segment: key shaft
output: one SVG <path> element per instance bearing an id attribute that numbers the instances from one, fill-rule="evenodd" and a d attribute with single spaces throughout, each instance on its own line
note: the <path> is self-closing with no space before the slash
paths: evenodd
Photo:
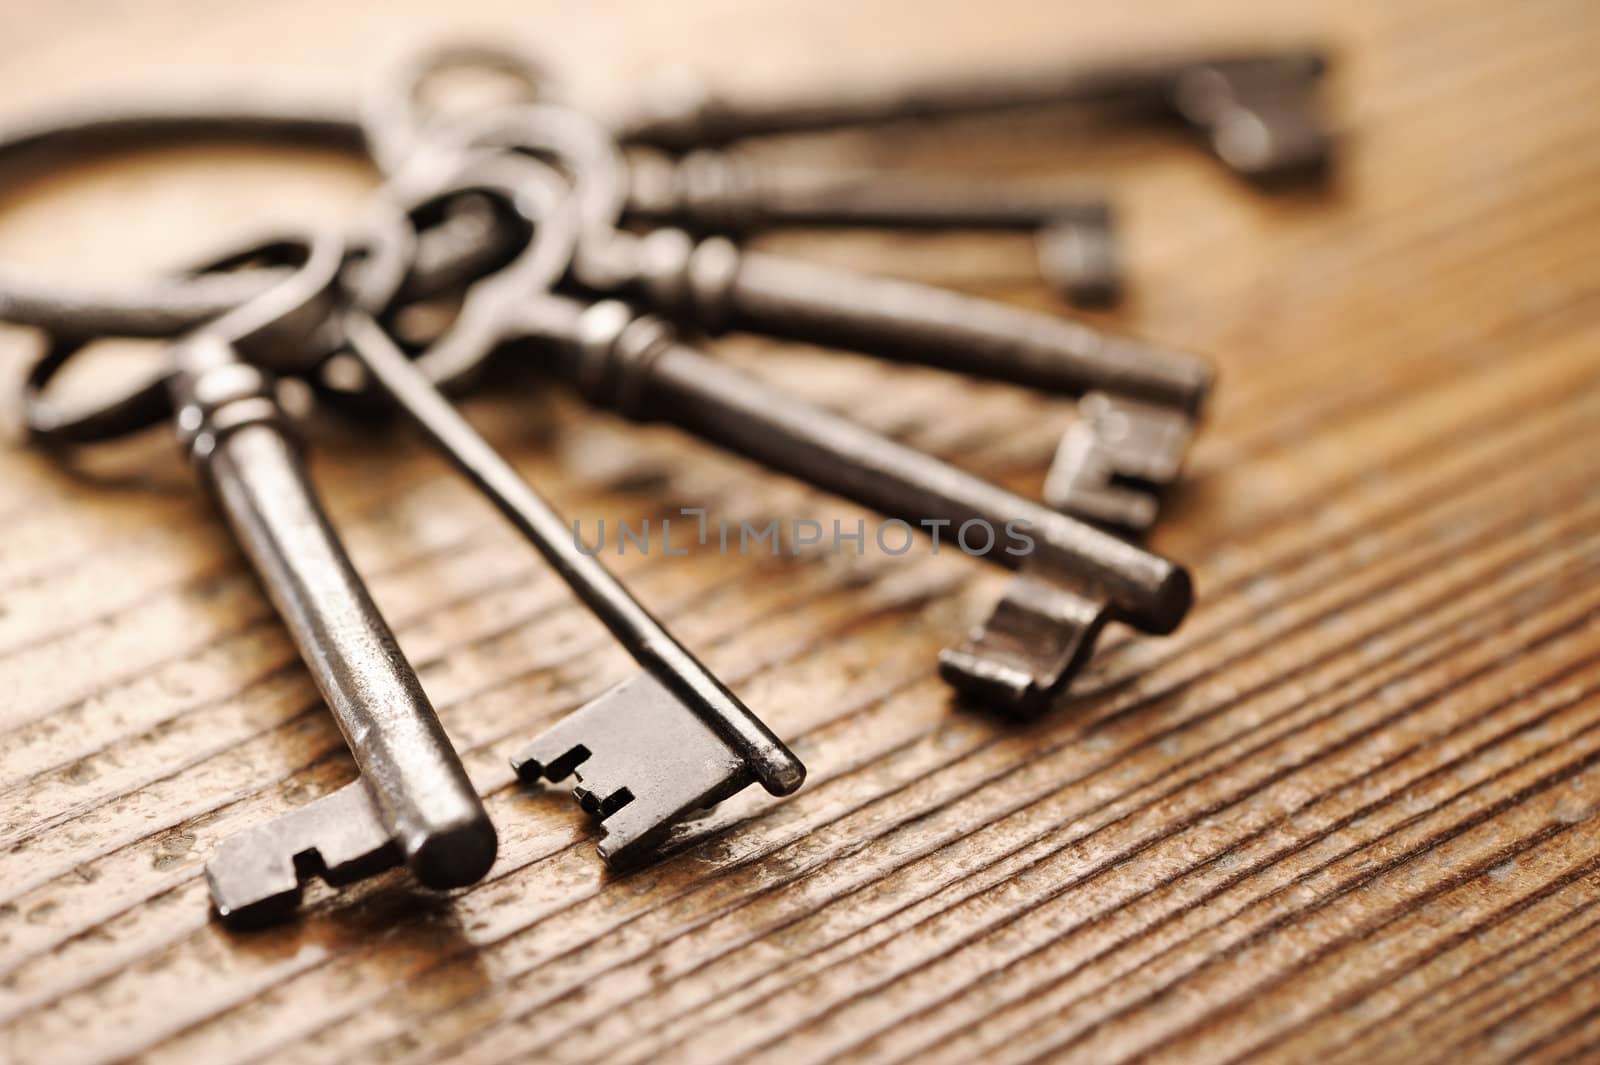
<path id="1" fill-rule="evenodd" d="M 744 251 L 728 240 L 716 237 L 696 242 L 681 231 L 662 228 L 634 241 L 619 233 L 613 253 L 625 268 L 604 264 L 609 276 L 627 276 L 657 311 L 710 331 L 741 330 L 826 345 L 1069 395 L 1099 390 L 1194 411 L 1200 409 L 1211 383 L 1212 372 L 1205 360 L 1101 332 L 1071 321 L 932 286 L 808 263 L 772 254 Z"/>
<path id="2" fill-rule="evenodd" d="M 872 172 L 809 170 L 768 164 L 743 152 L 701 150 L 678 159 L 652 153 L 630 154 L 628 212 L 634 218 L 697 228 L 740 231 L 760 228 L 803 225 L 926 228 L 962 228 L 1030 231 L 1062 221 L 1104 223 L 1108 214 L 1104 200 L 996 180 Z"/>
<path id="3" fill-rule="evenodd" d="M 638 111 L 617 124 L 619 140 L 677 150 L 720 146 L 749 137 L 779 135 L 1050 107 L 1088 109 L 1123 121 L 1184 123 L 1202 136 L 1213 154 L 1241 176 L 1258 181 L 1300 180 L 1321 175 L 1330 154 L 1331 140 L 1314 105 L 1314 88 L 1330 66 L 1325 53 L 1305 48 L 1274 53 L 1239 53 L 997 72 L 992 75 L 893 85 L 842 85 L 832 80 L 826 89 L 792 97 L 741 101 L 720 96 L 701 80 L 680 73 L 655 85 Z"/>
<path id="4" fill-rule="evenodd" d="M 1188 574 L 1181 566 L 1068 516 L 1059 513 L 759 381 L 676 340 L 666 322 L 635 315 L 623 304 L 609 301 L 586 308 L 554 296 L 546 301 L 545 337 L 564 341 L 566 371 L 591 401 L 637 419 L 667 421 L 743 455 L 908 523 L 943 520 L 953 530 L 972 520 L 985 523 L 994 534 L 979 553 L 1015 569 L 1029 563 L 1069 576 L 1108 600 L 1116 617 L 1155 634 L 1172 631 L 1186 613 L 1192 596 Z M 1009 523 L 1022 523 L 1035 542 L 1032 552 L 1013 553 L 1003 532 Z"/>
<path id="5" fill-rule="evenodd" d="M 496 834 L 418 681 L 328 521 L 265 374 L 235 359 L 226 344 L 203 336 L 185 344 L 173 382 L 181 437 L 293 640 L 350 747 L 378 819 L 401 859 L 427 887 L 453 888 L 477 881 L 494 861 Z M 253 883 L 230 879 L 227 869 L 213 870 L 222 912 L 283 904 L 282 892 L 260 898 Z M 293 876 L 283 885 L 283 862 L 277 862 L 278 889 L 297 890 Z"/>
<path id="6" fill-rule="evenodd" d="M 639 663 L 734 748 L 769 792 L 778 796 L 792 792 L 803 780 L 804 768 L 778 737 L 666 630 L 597 559 L 581 550 L 565 520 L 512 468 L 414 366 L 371 318 L 358 312 L 349 316 L 347 326 L 354 349 L 381 388 L 410 416 L 449 461 L 491 499 Z"/>

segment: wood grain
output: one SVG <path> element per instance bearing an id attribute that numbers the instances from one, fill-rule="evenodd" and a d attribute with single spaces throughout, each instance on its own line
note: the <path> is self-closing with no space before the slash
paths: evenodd
<path id="1" fill-rule="evenodd" d="M 0 454 L 0 1059 L 19 1062 L 672 1061 L 1574 1062 L 1600 1059 L 1600 490 L 1600 110 L 1600 21 L 1582 0 L 1306 4 L 970 5 L 897 0 L 875 5 L 401 3 L 11 5 L 0 41 L 0 114 L 144 83 L 282 82 L 347 96 L 386 49 L 490 26 L 549 51 L 580 94 L 613 105 L 651 64 L 692 62 L 741 92 L 781 92 L 839 64 L 872 76 L 1225 40 L 1330 37 L 1341 49 L 1332 95 L 1345 151 L 1329 194 L 1263 198 L 1171 140 L 1139 136 L 1084 144 L 1033 129 L 977 127 L 957 138 L 823 138 L 794 149 L 807 157 L 1018 174 L 1110 189 L 1121 209 L 1136 299 L 1112 323 L 1214 357 L 1222 378 L 1214 410 L 1154 543 L 1195 568 L 1200 606 L 1173 638 L 1112 637 L 1074 701 L 1028 729 L 955 706 L 933 672 L 936 652 L 982 612 L 1002 578 L 952 555 L 612 558 L 610 562 L 807 760 L 811 780 L 792 801 L 745 795 L 715 813 L 689 851 L 626 878 L 606 875 L 570 799 L 518 788 L 505 758 L 536 730 L 626 673 L 628 661 L 497 518 L 404 432 L 319 431 L 315 468 L 337 519 L 502 830 L 502 856 L 486 882 L 446 899 L 415 890 L 399 872 L 338 893 L 316 886 L 301 921 L 266 934 L 230 936 L 209 919 L 201 869 L 217 839 L 339 786 L 353 773 L 337 731 L 238 555 L 159 433 L 101 455 L 92 481 L 15 448 Z M 0 257 L 56 277 L 130 278 L 251 225 L 348 217 L 370 178 L 346 161 L 228 149 L 138 155 L 6 187 Z M 731 520 L 806 517 L 852 524 L 863 512 L 666 432 L 588 417 L 563 396 L 474 399 L 471 415 L 572 516 L 638 520 L 701 504 Z M 1069 404 L 826 352 L 733 339 L 718 348 L 744 366 L 1021 490 L 1035 492 Z M 1019 238 L 791 234 L 769 246 L 1052 308 Z M 32 338 L 0 335 L 9 373 Z"/>

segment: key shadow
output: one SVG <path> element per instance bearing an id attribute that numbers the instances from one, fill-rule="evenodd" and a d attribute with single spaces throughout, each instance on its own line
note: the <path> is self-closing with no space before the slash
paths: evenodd
<path id="1" fill-rule="evenodd" d="M 350 980 L 363 980 L 387 988 L 385 1008 L 425 1010 L 434 999 L 442 1004 L 476 997 L 489 986 L 490 978 L 478 946 L 468 936 L 454 898 L 460 892 L 438 892 L 418 887 L 402 867 L 341 888 L 331 888 L 316 879 L 306 885 L 306 900 L 289 921 L 266 928 L 232 930 L 213 916 L 211 931 L 226 939 L 230 952 L 266 968 L 290 963 L 308 949 L 319 951 Z M 425 971 L 427 980 L 412 979 Z"/>

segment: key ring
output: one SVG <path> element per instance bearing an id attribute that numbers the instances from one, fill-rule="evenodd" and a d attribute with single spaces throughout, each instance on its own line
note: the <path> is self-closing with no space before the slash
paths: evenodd
<path id="1" fill-rule="evenodd" d="M 257 243 L 198 267 L 196 276 L 229 276 L 214 272 L 257 263 L 256 276 L 267 283 L 264 289 L 194 331 L 216 337 L 268 366 L 275 361 L 274 354 L 305 343 L 332 318 L 332 295 L 343 261 L 342 241 L 327 233 L 310 239 L 288 238 Z M 73 411 L 51 399 L 48 386 L 69 361 L 98 337 L 51 335 L 47 350 L 30 368 L 23 385 L 21 409 L 28 443 L 47 449 L 103 442 L 147 428 L 172 416 L 171 365 L 165 365 L 148 374 L 120 394 L 86 411 Z M 404 275 L 403 247 L 390 240 L 371 261 L 369 286 L 398 286 Z"/>
<path id="2" fill-rule="evenodd" d="M 534 237 L 509 264 L 472 284 L 455 323 L 418 363 L 442 385 L 461 382 L 490 354 L 514 303 L 523 294 L 553 285 L 569 264 L 578 229 L 565 209 L 567 186 L 552 170 L 530 158 L 466 156 L 451 188 L 424 190 L 417 187 L 408 195 L 392 187 L 381 193 L 362 227 L 360 271 L 345 271 L 352 305 L 378 315 L 404 294 L 420 245 L 413 220 L 467 193 L 482 192 L 504 200 L 520 218 L 536 223 Z M 51 400 L 47 388 L 63 367 L 95 337 L 51 335 L 49 347 L 28 371 L 22 398 L 23 423 L 30 443 L 46 448 L 99 443 L 150 427 L 171 415 L 170 367 L 161 367 L 113 398 L 85 411 L 72 411 Z M 228 313 L 208 328 L 227 331 L 236 346 L 257 361 L 270 364 L 285 323 L 315 313 L 307 306 L 292 319 L 281 298 L 273 302 L 270 289 Z M 197 276 L 247 265 L 264 281 L 279 277 L 301 251 L 297 241 L 277 241 L 225 256 L 197 268 Z M 314 352 L 336 352 L 340 337 L 327 335 L 309 345 Z M 347 397 L 361 387 L 340 387 L 325 379 L 324 389 Z M 336 332 L 338 322 L 323 309 L 320 324 Z M 252 328 L 245 313 L 263 325 Z M 317 328 L 302 329 L 308 338 Z"/>
<path id="3" fill-rule="evenodd" d="M 531 294 L 552 288 L 566 273 L 580 241 L 580 222 L 568 207 L 574 187 L 552 168 L 535 158 L 468 150 L 445 168 L 436 157 L 425 171 L 414 169 L 386 186 L 378 201 L 392 226 L 403 222 L 409 232 L 413 219 L 452 198 L 471 193 L 488 194 L 500 200 L 532 227 L 532 235 L 520 253 L 507 265 L 474 281 L 466 290 L 460 310 L 452 324 L 415 359 L 417 365 L 436 387 L 449 388 L 470 377 L 505 337 L 507 323 L 518 320 L 521 306 Z M 372 313 L 377 305 L 369 299 L 360 309 Z"/>
<path id="4" fill-rule="evenodd" d="M 532 98 L 538 98 L 550 80 L 542 64 L 529 55 L 507 47 L 475 42 L 456 42 L 438 46 L 410 55 L 383 74 L 363 97 L 360 122 L 370 156 L 384 173 L 395 173 L 416 154 L 420 145 L 432 140 L 438 133 L 437 119 L 423 112 L 422 101 L 428 81 L 452 69 L 476 68 L 511 78 L 522 85 Z"/>
<path id="5" fill-rule="evenodd" d="M 333 147 L 356 153 L 363 149 L 363 132 L 350 116 L 319 105 L 247 98 L 225 104 L 157 97 L 134 104 L 71 108 L 0 131 L 0 170 L 28 165 L 53 165 L 65 158 L 152 145 L 237 140 Z M 128 288 L 95 290 L 25 279 L 18 270 L 0 267 L 0 321 L 42 328 L 54 334 L 70 336 L 114 335 L 143 338 L 169 337 L 221 316 L 281 280 L 281 268 L 274 277 L 250 273 L 178 275 Z"/>
<path id="6" fill-rule="evenodd" d="M 460 43 L 429 50 L 403 62 L 375 81 L 363 98 L 362 124 L 373 161 L 385 174 L 400 176 L 442 148 L 457 152 L 473 147 L 515 148 L 541 155 L 569 172 L 578 191 L 578 205 L 587 229 L 612 228 L 621 220 L 627 200 L 627 164 L 610 130 L 592 116 L 564 104 L 539 97 L 551 80 L 540 62 L 515 49 L 482 43 Z M 450 68 L 475 67 L 516 78 L 535 98 L 525 103 L 499 106 L 477 114 L 457 116 L 442 127 L 420 115 L 418 105 L 427 81 Z"/>
<path id="7" fill-rule="evenodd" d="M 47 386 L 76 354 L 95 338 L 158 339 L 172 337 L 218 319 L 260 297 L 286 278 L 287 263 L 273 262 L 269 247 L 259 246 L 246 253 L 232 254 L 189 271 L 127 288 L 96 290 L 36 282 L 0 265 L 0 321 L 43 329 L 50 339 L 24 381 L 23 418 L 28 438 L 39 445 L 92 443 L 139 430 L 165 419 L 170 412 L 165 368 L 147 376 L 93 409 L 72 411 L 46 397 Z M 129 104 L 65 109 L 0 130 L 0 171 L 55 164 L 67 158 L 121 149 L 209 140 L 249 140 L 335 147 L 365 157 L 364 131 L 352 115 L 319 105 L 247 97 L 221 104 L 159 96 Z M 506 251 L 502 237 L 480 218 L 466 217 L 435 227 L 425 248 L 367 250 L 368 265 L 383 258 L 395 291 L 403 285 L 425 294 L 454 286 L 503 261 Z M 394 227 L 378 226 L 372 233 L 395 234 Z"/>

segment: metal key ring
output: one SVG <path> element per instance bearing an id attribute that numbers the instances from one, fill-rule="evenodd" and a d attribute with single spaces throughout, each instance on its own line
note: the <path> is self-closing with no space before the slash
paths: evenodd
<path id="1" fill-rule="evenodd" d="M 266 260 L 273 265 L 258 275 L 270 281 L 264 289 L 193 332 L 219 337 L 241 351 L 256 353 L 258 361 L 271 364 L 271 354 L 289 346 L 313 344 L 312 336 L 334 318 L 332 296 L 343 262 L 343 242 L 329 233 L 312 239 L 280 239 L 253 245 L 199 267 L 201 271 L 224 270 L 242 263 Z M 52 335 L 46 352 L 31 366 L 24 382 L 21 407 L 28 442 L 38 447 L 55 448 L 101 442 L 144 429 L 171 417 L 170 366 L 163 366 L 108 401 L 84 411 L 71 411 L 55 403 L 48 394 L 51 381 L 69 361 L 98 337 Z M 383 244 L 367 273 L 369 290 L 385 285 L 398 289 L 405 275 L 405 263 L 396 261 L 407 249 L 391 240 Z"/>
<path id="2" fill-rule="evenodd" d="M 383 173 L 396 174 L 438 131 L 438 121 L 422 112 L 422 99 L 428 82 L 451 69 L 480 69 L 512 78 L 522 84 L 533 98 L 538 98 L 551 81 L 543 65 L 527 54 L 506 46 L 480 42 L 451 42 L 415 53 L 383 72 L 362 99 L 361 121 L 370 155 Z"/>
<path id="3" fill-rule="evenodd" d="M 507 335 L 507 327 L 520 319 L 520 308 L 533 295 L 550 289 L 567 273 L 579 241 L 580 221 L 567 206 L 572 197 L 572 185 L 551 167 L 536 159 L 511 154 L 470 151 L 456 157 L 452 167 L 430 166 L 426 182 L 412 169 L 407 179 L 386 185 L 379 207 L 393 228 L 403 222 L 409 228 L 417 215 L 446 200 L 466 194 L 488 194 L 502 201 L 532 227 L 532 235 L 520 254 L 502 268 L 477 279 L 466 290 L 460 310 L 451 325 L 415 361 L 436 387 L 449 388 L 470 377 Z M 371 300 L 359 308 L 371 314 L 378 309 Z"/>
<path id="4" fill-rule="evenodd" d="M 335 147 L 354 153 L 364 153 L 364 132 L 353 116 L 316 104 L 247 97 L 228 103 L 155 97 L 138 103 L 71 108 L 0 131 L 0 171 L 58 163 L 64 158 L 163 144 L 239 140 Z M 38 327 L 60 335 L 147 337 L 171 336 L 217 318 L 282 280 L 282 272 L 174 276 L 130 288 L 93 290 L 31 280 L 14 269 L 0 268 L 0 321 Z"/>
<path id="5" fill-rule="evenodd" d="M 622 219 L 628 196 L 627 163 L 609 127 L 590 114 L 558 101 L 539 99 L 550 81 L 539 61 L 514 48 L 483 42 L 458 43 L 422 52 L 381 75 L 363 97 L 362 118 L 373 161 L 394 180 L 404 182 L 409 171 L 421 170 L 425 176 L 431 160 L 473 148 L 494 146 L 534 153 L 568 172 L 575 186 L 585 239 L 615 229 Z M 417 104 L 429 79 L 452 67 L 477 67 L 517 78 L 536 96 L 531 102 L 498 106 L 478 113 L 453 117 L 446 125 L 428 121 L 418 115 Z"/>

